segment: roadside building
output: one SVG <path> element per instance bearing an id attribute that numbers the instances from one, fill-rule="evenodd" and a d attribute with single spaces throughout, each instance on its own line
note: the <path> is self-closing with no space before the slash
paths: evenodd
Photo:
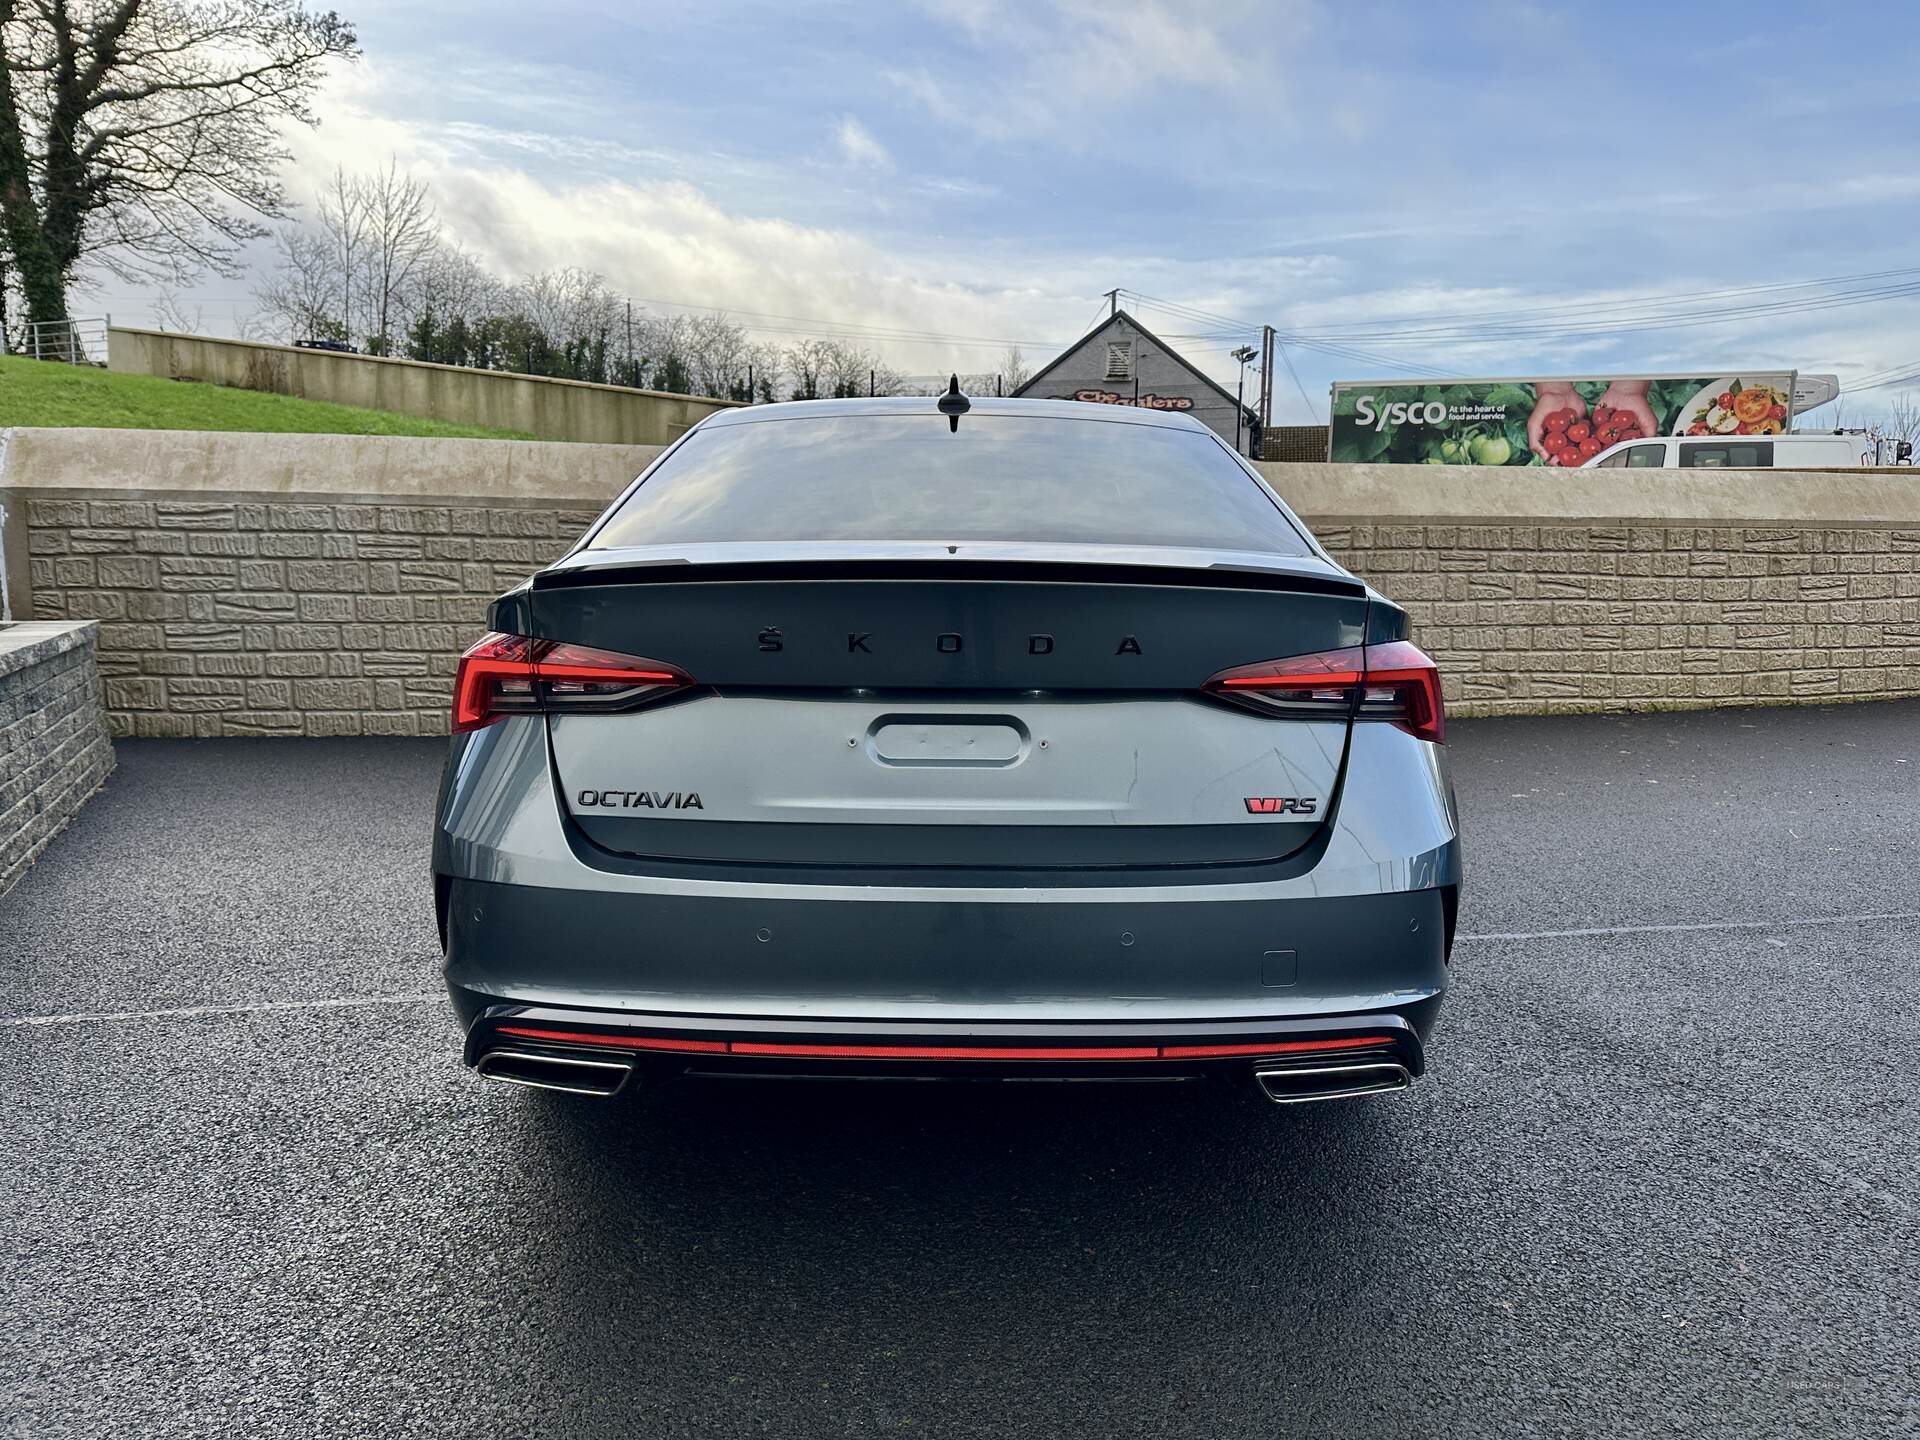
<path id="1" fill-rule="evenodd" d="M 1304 462 L 1325 462 L 1328 456 L 1329 430 L 1325 424 L 1309 425 L 1276 425 L 1268 427 L 1263 434 L 1261 452 L 1256 458 L 1273 461 Z"/>
<path id="2" fill-rule="evenodd" d="M 1231 446 L 1236 442 L 1236 396 L 1194 366 L 1124 310 L 1118 310 L 1039 371 L 1013 393 L 1021 397 L 1075 400 L 1181 413 L 1208 425 Z M 1247 454 L 1251 435 L 1244 418 L 1238 429 L 1238 449 Z"/>

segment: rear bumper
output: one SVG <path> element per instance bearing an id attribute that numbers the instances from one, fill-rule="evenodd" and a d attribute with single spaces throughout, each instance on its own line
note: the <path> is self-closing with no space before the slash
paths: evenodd
<path id="1" fill-rule="evenodd" d="M 1247 1057 L 1166 1056 L 1165 1046 L 1290 1043 L 1366 1025 L 1388 1026 L 1413 1075 L 1448 982 L 1449 933 L 1462 870 L 1443 752 L 1386 726 L 1356 726 L 1342 800 L 1315 864 L 1232 881 L 1202 873 L 1144 872 L 1123 883 L 881 883 L 854 873 L 804 881 L 774 866 L 694 874 L 588 864 L 570 836 L 552 783 L 544 729 L 512 720 L 455 741 L 443 789 L 434 865 L 449 989 L 475 1061 L 500 1025 L 534 1014 L 641 1038 L 684 1036 L 709 1047 L 688 1052 L 635 1047 L 633 1065 L 757 1074 L 772 1069 L 980 1074 L 1033 1067 L 1046 1077 L 1168 1077 L 1174 1065 L 1252 1073 Z M 942 1060 L 923 1051 L 1003 1045 L 1014 1049 L 1153 1050 L 1154 1054 L 1043 1059 L 1029 1053 Z M 913 1055 L 758 1053 L 735 1045 L 881 1045 Z"/>
<path id="2" fill-rule="evenodd" d="M 726 1018 L 482 1003 L 467 1031 L 465 1063 L 485 1069 L 490 1058 L 503 1055 L 587 1066 L 620 1067 L 655 1080 L 691 1073 L 722 1076 L 1038 1080 L 1177 1080 L 1219 1076 L 1242 1080 L 1256 1072 L 1316 1073 L 1326 1068 L 1398 1068 L 1410 1080 L 1425 1071 L 1422 1036 L 1408 1018 L 1395 1014 L 1179 1023 L 1063 1025 L 1059 1023 L 979 1022 L 963 1025 L 885 1023 L 832 1020 Z M 462 1010 L 483 997 L 465 996 Z"/>
<path id="3" fill-rule="evenodd" d="M 1440 889 L 1284 900 L 1146 900 L 1118 893 L 1101 899 L 1037 899 L 1016 903 L 961 897 L 898 901 L 879 891 L 864 899 L 565 891 L 455 879 L 444 890 L 448 988 L 466 1027 L 503 1006 L 578 1012 L 625 1024 L 630 1017 L 665 1018 L 730 1039 L 772 1029 L 911 1037 L 1002 1033 L 1012 1036 L 1207 1035 L 1215 1025 L 1287 1028 L 1333 1016 L 1397 1015 L 1420 1037 L 1427 1033 L 1446 987 L 1451 891 Z"/>

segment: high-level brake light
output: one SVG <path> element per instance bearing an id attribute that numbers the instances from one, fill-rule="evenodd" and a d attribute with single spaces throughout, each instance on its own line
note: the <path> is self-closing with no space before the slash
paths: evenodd
<path id="1" fill-rule="evenodd" d="M 1219 698 L 1262 713 L 1289 718 L 1387 720 L 1421 739 L 1440 744 L 1444 739 L 1444 707 L 1439 672 L 1431 658 L 1407 641 L 1395 641 L 1264 661 L 1223 671 L 1206 682 L 1203 689 Z"/>
<path id="2" fill-rule="evenodd" d="M 662 662 L 556 641 L 492 632 L 482 637 L 460 659 L 454 689 L 452 728 L 456 733 L 481 728 L 511 714 L 534 713 L 572 714 L 617 712 L 635 709 L 693 685 L 691 677 Z"/>

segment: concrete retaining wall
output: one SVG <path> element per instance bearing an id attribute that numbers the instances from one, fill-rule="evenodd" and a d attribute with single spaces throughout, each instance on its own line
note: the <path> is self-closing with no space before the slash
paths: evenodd
<path id="1" fill-rule="evenodd" d="M 115 762 L 106 730 L 101 683 L 95 661 L 99 625 L 91 622 L 20 623 L 0 628 L 0 894 L 4 894 L 103 782 Z"/>
<path id="2" fill-rule="evenodd" d="M 544 439 L 591 443 L 665 445 L 707 415 L 737 402 L 410 361 L 137 329 L 109 329 L 109 368 L 115 371 L 199 381 L 525 433 Z"/>
<path id="3" fill-rule="evenodd" d="M 101 664 L 114 733 L 149 735 L 439 733 L 455 656 L 481 629 L 487 600 L 566 548 L 656 449 L 358 437 L 192 435 L 149 432 L 0 431 L 0 517 L 9 557 L 4 590 L 16 613 L 101 620 Z M 1263 470 L 1341 560 L 1411 608 L 1416 638 L 1445 668 L 1450 702 L 1461 714 L 1648 709 L 1920 694 L 1920 475 L 1762 472 L 1557 472 L 1273 464 Z"/>

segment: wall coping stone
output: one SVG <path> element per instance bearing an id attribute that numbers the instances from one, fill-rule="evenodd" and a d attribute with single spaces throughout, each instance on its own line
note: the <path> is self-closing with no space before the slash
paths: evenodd
<path id="1" fill-rule="evenodd" d="M 1295 512 L 1312 522 L 1395 523 L 1532 523 L 1588 521 L 1716 525 L 1920 525 L 1920 468 L 1816 472 L 1779 469 L 1741 470 L 1560 470 L 1543 468 L 1260 462 L 1255 466 Z"/>
<path id="2" fill-rule="evenodd" d="M 371 498 L 606 504 L 662 452 L 663 447 L 485 439 L 224 432 L 0 428 L 0 489 L 128 491 Z M 1920 525 L 1920 469 L 1838 472 L 1691 470 L 1560 471 L 1526 467 L 1401 466 L 1258 462 L 1256 468 L 1296 512 L 1314 522 L 1399 523 L 1599 521 L 1712 525 Z"/>
<path id="3" fill-rule="evenodd" d="M 76 621 L 26 621 L 0 626 L 0 678 L 46 662 L 59 655 L 87 645 L 99 628 L 98 620 Z"/>
<path id="4" fill-rule="evenodd" d="M 427 497 L 490 500 L 580 501 L 602 508 L 660 454 L 665 447 L 462 438 L 19 427 L 0 430 L 0 489 L 249 493 L 278 495 L 377 496 L 392 503 Z"/>

